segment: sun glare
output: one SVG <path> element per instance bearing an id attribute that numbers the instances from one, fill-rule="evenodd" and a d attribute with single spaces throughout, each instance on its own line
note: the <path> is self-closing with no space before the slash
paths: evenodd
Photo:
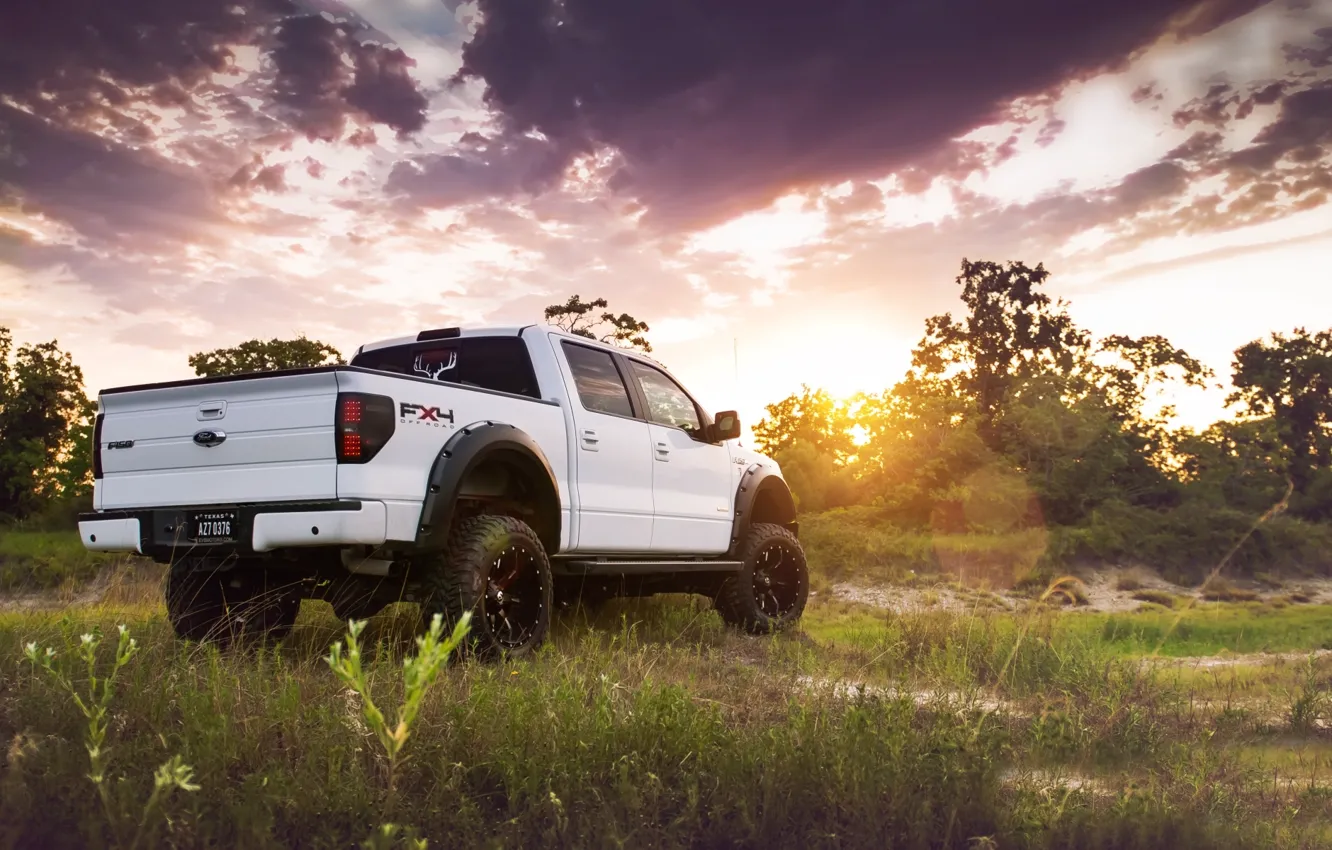
<path id="1" fill-rule="evenodd" d="M 765 282 L 769 289 L 782 290 L 788 278 L 793 251 L 822 240 L 827 228 L 827 214 L 808 205 L 805 196 L 793 194 L 778 199 L 768 209 L 740 216 L 710 229 L 694 234 L 686 244 L 685 253 L 692 254 L 703 252 L 739 255 L 747 272 Z"/>

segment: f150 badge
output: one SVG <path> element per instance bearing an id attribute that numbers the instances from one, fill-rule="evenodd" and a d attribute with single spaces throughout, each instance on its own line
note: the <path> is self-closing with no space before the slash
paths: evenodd
<path id="1" fill-rule="evenodd" d="M 402 402 L 399 406 L 400 423 L 409 424 L 421 424 L 436 427 L 444 427 L 446 422 L 449 428 L 454 426 L 454 413 L 453 409 L 443 410 L 438 407 Z"/>

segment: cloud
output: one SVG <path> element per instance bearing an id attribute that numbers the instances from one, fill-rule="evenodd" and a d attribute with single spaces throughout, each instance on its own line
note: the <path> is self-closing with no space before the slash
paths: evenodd
<path id="1" fill-rule="evenodd" d="M 291 123 L 311 138 L 338 140 L 349 117 L 358 116 L 385 124 L 404 136 L 423 128 L 427 101 L 408 71 L 416 63 L 400 49 L 358 41 L 354 24 L 336 22 L 322 15 L 307 15 L 284 20 L 277 33 L 273 56 L 277 70 L 275 85 L 277 101 L 291 110 Z M 343 57 L 350 56 L 350 67 Z"/>
<path id="2" fill-rule="evenodd" d="M 558 153 L 548 142 L 528 136 L 504 137 L 488 137 L 469 131 L 449 153 L 427 155 L 401 161 L 394 166 L 386 184 L 386 191 L 409 198 L 416 205 L 441 208 L 524 193 L 538 193 L 550 188 L 560 176 L 565 164 Z"/>
<path id="3" fill-rule="evenodd" d="M 94 118 L 119 112 L 130 100 L 145 99 L 159 106 L 180 104 L 213 74 L 225 72 L 234 60 L 234 47 L 253 43 L 264 27 L 296 8 L 284 0 L 203 0 L 187 3 L 161 3 L 154 0 L 125 0 L 111 4 L 94 0 L 55 0 L 39 3 L 20 3 L 5 11 L 5 26 L 0 29 L 0 93 L 22 106 L 63 123 L 81 125 Z"/>
<path id="4" fill-rule="evenodd" d="M 339 2 L 323 2 L 322 14 L 300 14 L 300 6 L 288 0 L 193 0 L 176 4 L 142 0 L 107 3 L 90 0 L 55 0 L 8 10 L 0 34 L 0 95 L 16 106 L 62 126 L 78 127 L 142 144 L 154 138 L 161 109 L 176 109 L 202 116 L 206 100 L 219 97 L 219 89 L 236 88 L 252 102 L 234 96 L 229 100 L 230 118 L 261 123 L 273 99 L 282 106 L 281 115 L 289 125 L 315 137 L 335 140 L 349 118 L 385 124 L 402 135 L 422 128 L 427 100 L 410 73 L 414 61 Z M 247 49 L 271 55 L 273 80 L 266 70 L 245 67 L 240 55 Z"/>
<path id="5" fill-rule="evenodd" d="M 89 134 L 58 128 L 17 110 L 0 105 L 0 135 L 4 140 L 5 155 L 0 156 L 0 196 L 9 195 L 9 203 L 20 211 L 62 222 L 73 228 L 82 239 L 111 244 L 133 237 L 139 251 L 154 245 L 208 239 L 210 230 L 225 223 L 208 183 L 197 174 L 163 161 L 149 152 L 133 150 L 114 145 Z"/>
<path id="6" fill-rule="evenodd" d="M 611 145 L 625 157 L 612 186 L 646 203 L 652 221 L 675 227 L 703 225 L 767 203 L 787 189 L 888 173 L 948 146 L 950 141 L 1000 117 L 1012 99 L 1050 91 L 1074 78 L 1119 66 L 1136 51 L 1173 30 L 1190 34 L 1206 31 L 1259 5 L 1258 0 L 1132 0 L 1115 4 L 1043 0 L 1012 6 L 977 0 L 942 0 L 930 3 L 870 3 L 842 0 L 816 7 L 792 0 L 761 4 L 594 3 L 575 0 L 479 0 L 481 23 L 464 49 L 460 77 L 485 81 L 487 103 L 502 114 L 510 136 L 539 130 L 565 159 Z"/>

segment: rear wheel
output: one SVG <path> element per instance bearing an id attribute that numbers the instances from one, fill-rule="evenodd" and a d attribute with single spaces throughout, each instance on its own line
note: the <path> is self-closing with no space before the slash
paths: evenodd
<path id="1" fill-rule="evenodd" d="M 297 583 L 282 581 L 260 563 L 242 560 L 227 563 L 218 559 L 202 557 L 187 557 L 174 562 L 168 571 L 165 594 L 168 617 L 177 636 L 186 640 L 215 642 L 221 645 L 267 640 L 277 641 L 287 636 L 297 619 L 301 598 Z"/>
<path id="2" fill-rule="evenodd" d="M 756 524 L 750 530 L 742 550 L 743 568 L 724 582 L 715 600 L 715 606 L 726 623 L 754 634 L 768 633 L 782 629 L 797 621 L 802 614 L 808 597 L 808 575 L 805 555 L 797 538 L 786 528 L 773 524 Z"/>
<path id="3" fill-rule="evenodd" d="M 533 653 L 547 637 L 553 604 L 553 582 L 548 556 L 536 533 L 525 523 L 512 517 L 484 515 L 463 520 L 451 533 L 448 549 L 427 578 L 429 597 L 424 609 L 428 616 L 441 612 L 447 630 L 451 630 L 465 613 L 472 612 L 471 626 L 465 645 L 480 657 L 488 659 L 504 656 L 521 657 Z"/>

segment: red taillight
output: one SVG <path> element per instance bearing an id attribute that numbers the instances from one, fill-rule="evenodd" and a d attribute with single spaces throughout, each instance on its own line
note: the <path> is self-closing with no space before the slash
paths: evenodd
<path id="1" fill-rule="evenodd" d="M 342 397 L 342 418 L 344 423 L 352 424 L 361 422 L 362 417 L 363 403 L 358 397 L 348 396 Z"/>
<path id="2" fill-rule="evenodd" d="M 336 409 L 336 450 L 339 463 L 366 463 L 374 457 L 394 433 L 395 428 L 393 400 L 385 396 L 356 393 L 340 393 L 337 398 Z"/>
<path id="3" fill-rule="evenodd" d="M 103 477 L 101 445 L 101 440 L 104 417 L 104 413 L 97 413 L 95 419 L 92 450 L 93 454 L 92 460 L 94 479 L 100 481 Z"/>
<path id="4" fill-rule="evenodd" d="M 343 433 L 342 438 L 342 457 L 349 460 L 354 459 L 360 459 L 362 448 L 362 443 L 361 436 L 357 433 Z"/>

